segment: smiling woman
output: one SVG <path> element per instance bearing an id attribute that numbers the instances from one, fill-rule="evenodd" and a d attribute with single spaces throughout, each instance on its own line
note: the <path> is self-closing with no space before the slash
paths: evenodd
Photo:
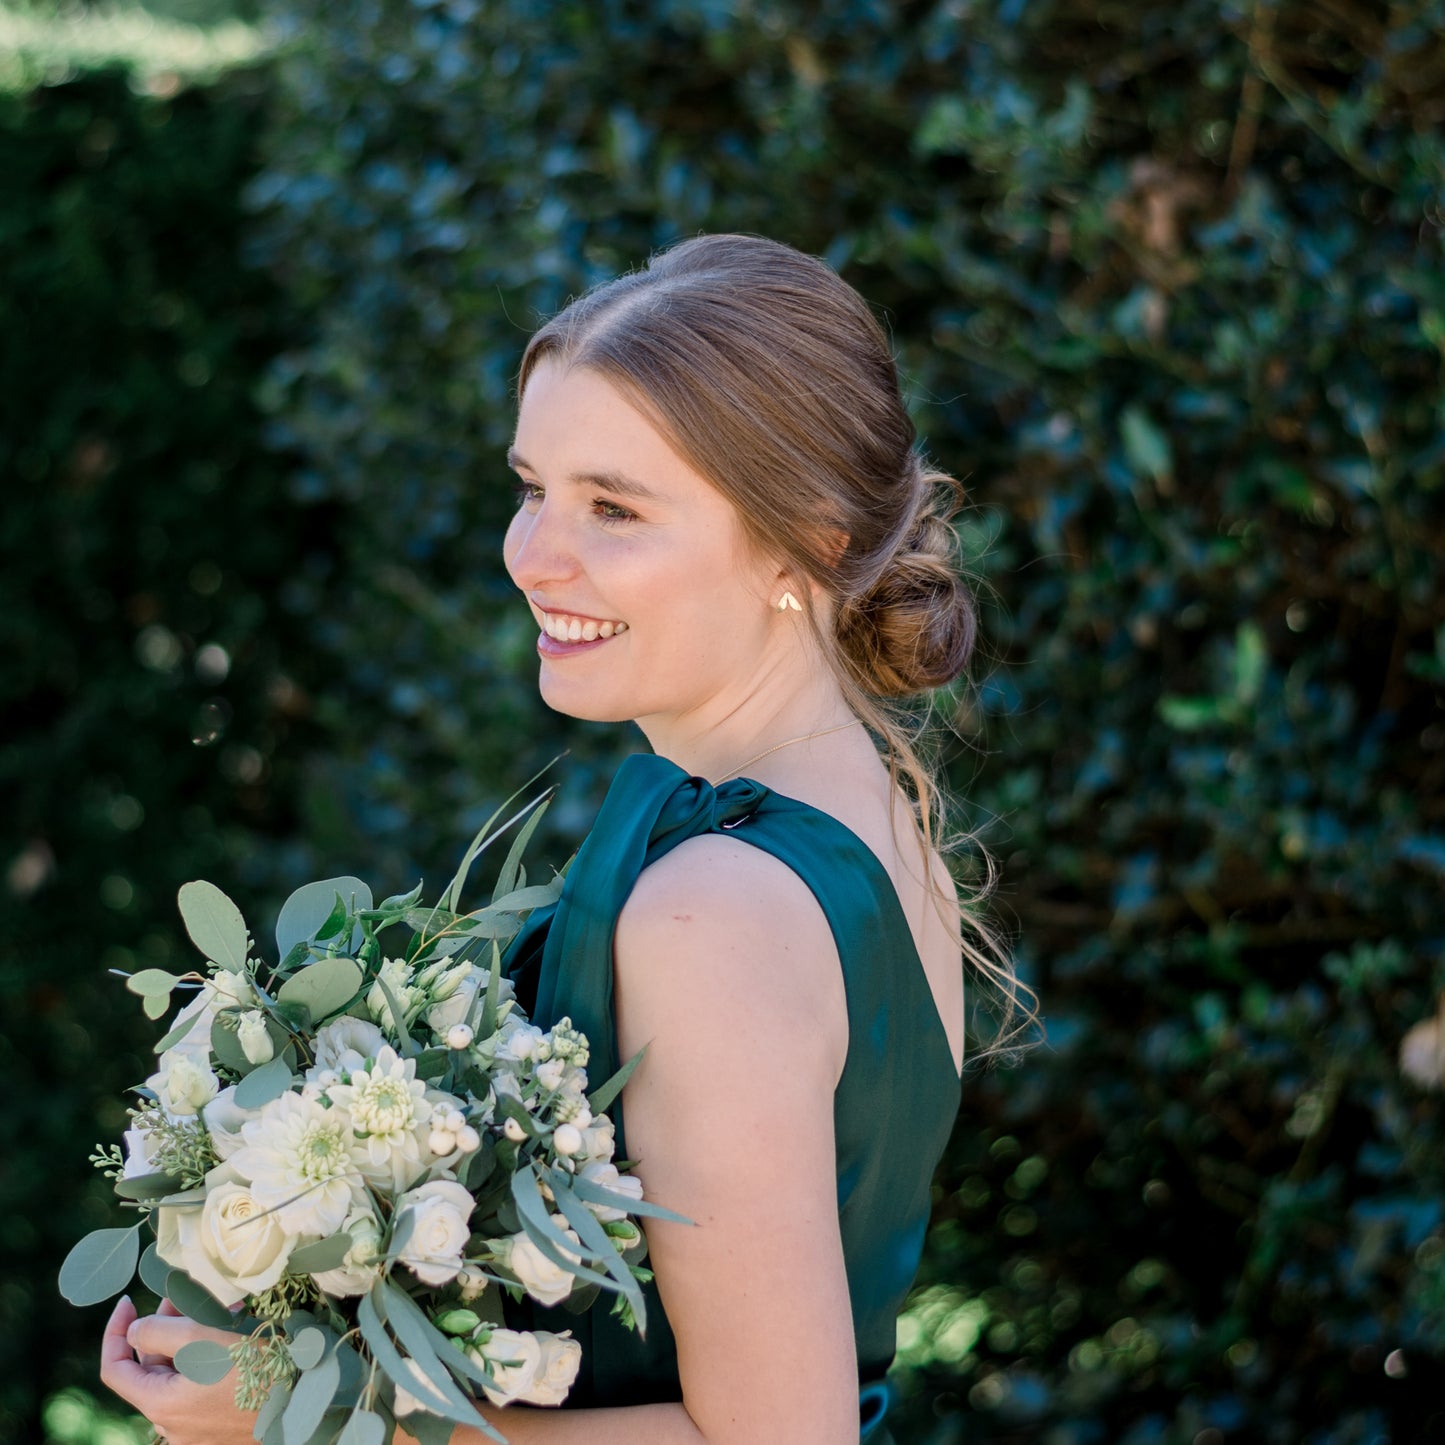
<path id="1" fill-rule="evenodd" d="M 520 1002 L 543 1027 L 569 1016 L 589 1037 L 595 1077 L 646 1051 L 614 1108 L 618 1157 L 632 1158 L 646 1194 L 695 1222 L 649 1224 L 648 1335 L 642 1340 L 601 1309 L 578 1316 L 519 1306 L 519 1327 L 575 1332 L 583 1367 L 561 1413 L 513 1406 L 490 1416 L 510 1441 L 825 1445 L 861 1439 L 883 1445 L 896 1316 L 916 1270 L 929 1213 L 929 1183 L 956 1113 L 964 1033 L 963 954 L 1015 996 L 1007 955 L 956 896 L 937 848 L 938 794 L 885 704 L 959 675 L 973 645 L 974 615 L 947 520 L 958 489 L 920 459 L 885 339 L 864 302 L 821 262 L 768 240 L 722 235 L 688 242 L 576 302 L 536 334 L 523 360 L 512 464 L 522 484 L 503 555 L 538 627 L 539 687 L 549 706 L 581 719 L 636 721 L 654 750 L 624 763 L 554 905 L 536 910 L 506 956 Z M 165 1364 L 198 1327 L 163 1316 L 134 1323 L 123 1306 L 107 1336 L 107 1377 L 181 1445 L 246 1440 L 251 1422 Z"/>

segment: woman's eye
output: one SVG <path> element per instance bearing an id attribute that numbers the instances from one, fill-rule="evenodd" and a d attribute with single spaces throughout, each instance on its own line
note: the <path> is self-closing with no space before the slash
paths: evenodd
<path id="1" fill-rule="evenodd" d="M 541 502 L 543 494 L 542 489 L 538 484 L 524 480 L 516 482 L 513 489 L 516 499 L 516 505 L 520 507 L 532 503 Z"/>
<path id="2" fill-rule="evenodd" d="M 620 522 L 636 520 L 636 514 L 618 504 L 602 498 L 598 498 L 593 500 L 601 520 L 608 522 Z"/>

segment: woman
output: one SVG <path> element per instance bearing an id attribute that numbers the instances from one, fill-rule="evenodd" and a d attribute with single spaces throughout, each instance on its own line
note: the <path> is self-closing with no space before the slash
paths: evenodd
<path id="1" fill-rule="evenodd" d="M 514 1442 L 881 1442 L 895 1317 L 919 1260 L 933 1172 L 956 1110 L 965 1030 L 961 949 L 1012 996 L 1014 980 L 986 929 L 960 937 L 961 908 L 936 850 L 937 794 L 883 700 L 925 691 L 963 672 L 975 621 L 946 520 L 958 488 L 921 462 L 885 338 L 863 301 L 822 263 L 765 239 L 717 235 L 686 242 L 573 303 L 535 335 L 523 359 L 512 464 L 521 482 L 504 558 L 539 627 L 540 692 L 554 710 L 598 721 L 636 720 L 654 752 L 624 763 L 555 909 L 532 919 L 509 957 L 521 996 L 544 1027 L 566 1012 L 593 1038 L 593 1076 L 647 1048 L 615 1111 L 647 1194 L 696 1222 L 648 1227 L 657 1321 L 642 1342 L 600 1311 L 562 1322 L 583 1334 L 584 1372 L 562 1412 L 514 1407 L 488 1415 Z M 170 1314 L 139 1321 L 124 1301 L 108 1326 L 102 1376 L 177 1445 L 225 1445 L 250 1439 L 250 1420 L 230 1407 L 230 1383 L 199 1388 L 169 1369 L 176 1348 L 206 1331 Z"/>

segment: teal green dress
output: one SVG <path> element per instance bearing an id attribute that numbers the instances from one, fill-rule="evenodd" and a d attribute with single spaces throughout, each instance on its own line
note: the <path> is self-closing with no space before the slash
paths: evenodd
<path id="1" fill-rule="evenodd" d="M 880 861 L 852 831 L 824 812 L 744 778 L 713 786 L 657 756 L 637 755 L 624 761 L 569 871 L 559 903 L 533 914 L 507 953 L 507 968 L 533 1021 L 545 1028 L 568 1015 L 591 1041 L 590 1077 L 600 1083 L 619 1067 L 613 1005 L 612 939 L 618 916 L 642 869 L 688 838 L 720 832 L 763 849 L 788 865 L 813 891 L 833 932 L 844 973 L 850 1041 L 834 1104 L 838 1208 L 859 1364 L 861 1442 L 888 1445 L 886 1376 L 894 1355 L 896 1318 L 916 1271 L 930 1214 L 930 1181 L 950 1133 L 961 1093 L 949 1043 L 895 889 Z M 517 1322 L 541 1329 L 571 1329 L 583 1346 L 582 1370 L 566 1402 L 568 1407 L 620 1406 L 682 1399 L 673 1336 L 654 1285 L 646 1296 L 649 1325 L 646 1340 L 621 1326 L 604 1305 L 580 1316 L 536 1306 Z M 617 1125 L 617 1158 L 627 1158 L 619 1100 L 609 1110 Z"/>

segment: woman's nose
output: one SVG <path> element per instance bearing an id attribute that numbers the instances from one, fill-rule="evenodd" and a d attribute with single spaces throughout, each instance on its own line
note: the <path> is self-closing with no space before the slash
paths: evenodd
<path id="1" fill-rule="evenodd" d="M 526 590 L 571 577 L 577 572 L 577 558 L 563 522 L 544 500 L 535 512 L 519 511 L 509 526 L 504 545 L 504 561 L 511 578 L 520 589 Z"/>

